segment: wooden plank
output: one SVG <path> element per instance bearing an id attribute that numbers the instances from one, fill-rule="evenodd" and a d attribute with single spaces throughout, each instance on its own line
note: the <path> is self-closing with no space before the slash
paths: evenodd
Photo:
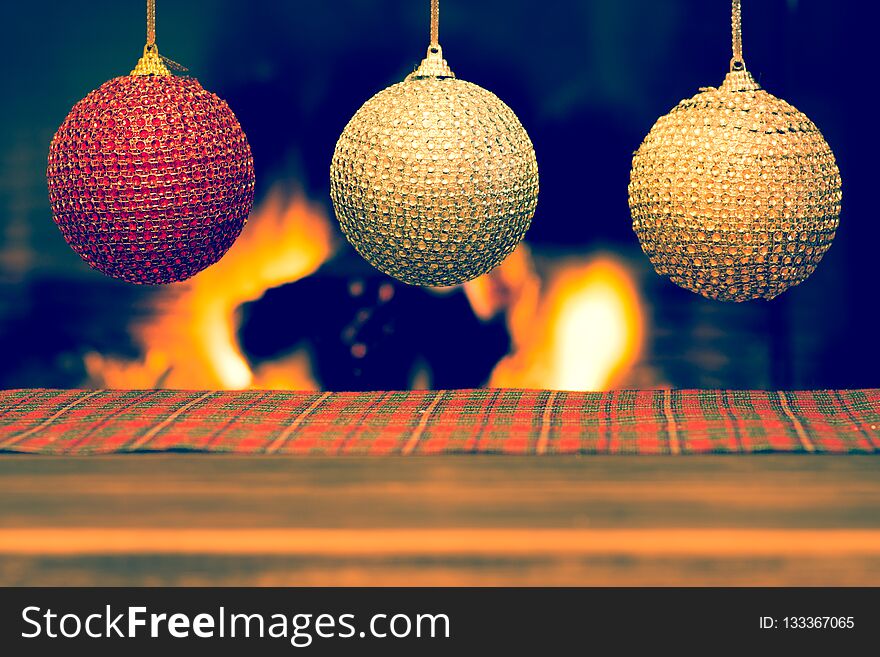
<path id="1" fill-rule="evenodd" d="M 0 457 L 0 584 L 42 583 L 173 584 L 548 584 L 880 584 L 880 461 L 871 456 L 565 457 L 295 458 L 165 454 L 84 458 Z"/>
<path id="2" fill-rule="evenodd" d="M 450 555 L 491 557 L 581 555 L 669 556 L 678 555 L 711 557 L 750 556 L 817 556 L 842 558 L 880 555 L 880 530 L 728 529 L 558 529 L 364 528 L 352 529 L 238 528 L 234 529 L 188 528 L 65 528 L 0 529 L 0 554 L 91 555 L 148 554 L 261 555 L 315 556 L 445 557 Z"/>

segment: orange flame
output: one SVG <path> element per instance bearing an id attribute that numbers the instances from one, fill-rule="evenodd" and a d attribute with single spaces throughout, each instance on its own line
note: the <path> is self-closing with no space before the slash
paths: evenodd
<path id="1" fill-rule="evenodd" d="M 516 387 L 573 390 L 602 390 L 615 386 L 635 363 L 641 350 L 644 322 L 639 297 L 630 273 L 620 261 L 607 254 L 587 261 L 570 259 L 555 264 L 543 285 L 527 247 L 523 244 L 500 268 L 464 286 L 475 314 L 485 320 L 504 310 L 512 343 L 510 353 L 495 366 L 489 381 L 491 387 Z"/>
<path id="2" fill-rule="evenodd" d="M 242 352 L 237 340 L 238 310 L 242 304 L 259 299 L 270 288 L 301 279 L 317 270 L 335 251 L 336 241 L 331 224 L 320 206 L 311 203 L 299 192 L 289 195 L 281 185 L 276 185 L 250 219 L 241 236 L 222 260 L 184 284 L 164 288 L 157 296 L 154 316 L 133 330 L 146 356 L 141 361 L 130 362 L 106 357 L 96 353 L 87 354 L 85 363 L 92 382 L 102 387 L 121 388 L 208 388 L 236 389 L 253 388 L 315 389 L 319 387 L 312 374 L 310 353 L 304 348 L 297 349 L 282 359 L 253 370 Z"/>

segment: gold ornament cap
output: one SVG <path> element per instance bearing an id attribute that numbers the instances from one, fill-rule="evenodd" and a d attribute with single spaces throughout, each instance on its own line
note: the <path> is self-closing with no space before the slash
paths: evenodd
<path id="1" fill-rule="evenodd" d="M 751 73 L 744 68 L 740 69 L 732 68 L 725 78 L 720 88 L 722 91 L 733 92 L 758 91 L 762 88 L 755 80 Z"/>
<path id="2" fill-rule="evenodd" d="M 159 55 L 157 45 L 153 43 L 144 46 L 143 54 L 130 74 L 136 76 L 145 76 L 149 75 L 160 76 L 170 76 L 172 73 L 165 64 L 163 58 Z"/>
<path id="3" fill-rule="evenodd" d="M 433 44 L 428 47 L 426 56 L 422 61 L 418 68 L 405 79 L 407 80 L 431 77 L 438 78 L 455 78 L 454 74 L 450 68 L 447 62 L 443 57 L 442 48 L 439 44 Z"/>

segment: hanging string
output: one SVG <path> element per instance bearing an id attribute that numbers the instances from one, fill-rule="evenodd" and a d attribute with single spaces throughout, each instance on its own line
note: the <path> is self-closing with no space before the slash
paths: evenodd
<path id="1" fill-rule="evenodd" d="M 138 75 L 171 76 L 170 68 L 182 72 L 187 72 L 187 68 L 160 54 L 156 44 L 156 27 L 155 0 L 146 0 L 146 43 L 143 54 L 131 74 Z"/>
<path id="2" fill-rule="evenodd" d="M 742 51 L 742 33 L 741 10 L 741 0 L 732 0 L 732 46 L 733 56 L 731 60 L 731 70 L 743 70 L 745 67 Z"/>
<path id="3" fill-rule="evenodd" d="M 147 0 L 147 30 L 146 35 L 148 48 L 152 48 L 156 44 L 155 25 L 155 0 Z"/>
<path id="4" fill-rule="evenodd" d="M 432 49 L 438 47 L 439 47 L 439 0 L 431 0 L 431 17 L 430 40 L 430 45 Z"/>

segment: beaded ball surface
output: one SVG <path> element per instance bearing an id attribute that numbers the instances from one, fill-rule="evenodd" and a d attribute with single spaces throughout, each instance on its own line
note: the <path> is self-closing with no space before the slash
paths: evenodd
<path id="1" fill-rule="evenodd" d="M 361 256 L 378 269 L 408 284 L 442 286 L 463 283 L 493 269 L 513 251 L 528 229 L 537 204 L 538 170 L 533 144 L 513 111 L 492 93 L 476 85 L 454 77 L 437 47 L 407 80 L 383 90 L 366 102 L 348 123 L 338 141 L 331 164 L 331 197 L 343 232 Z"/>
<path id="2" fill-rule="evenodd" d="M 815 125 L 793 106 L 761 89 L 746 70 L 731 71 L 720 88 L 708 88 L 681 103 L 657 121 L 634 156 L 629 187 L 629 203 L 635 232 L 657 272 L 680 286 L 712 299 L 735 302 L 759 298 L 771 299 L 811 275 L 835 238 L 841 205 L 841 179 L 832 151 Z"/>
<path id="3" fill-rule="evenodd" d="M 254 169 L 249 145 L 236 117 L 225 102 L 202 88 L 196 79 L 166 75 L 132 75 L 111 79 L 75 105 L 54 136 L 50 148 L 47 176 L 53 216 L 66 241 L 90 266 L 110 276 L 133 283 L 160 284 L 185 280 L 219 260 L 240 234 L 254 200 Z"/>

